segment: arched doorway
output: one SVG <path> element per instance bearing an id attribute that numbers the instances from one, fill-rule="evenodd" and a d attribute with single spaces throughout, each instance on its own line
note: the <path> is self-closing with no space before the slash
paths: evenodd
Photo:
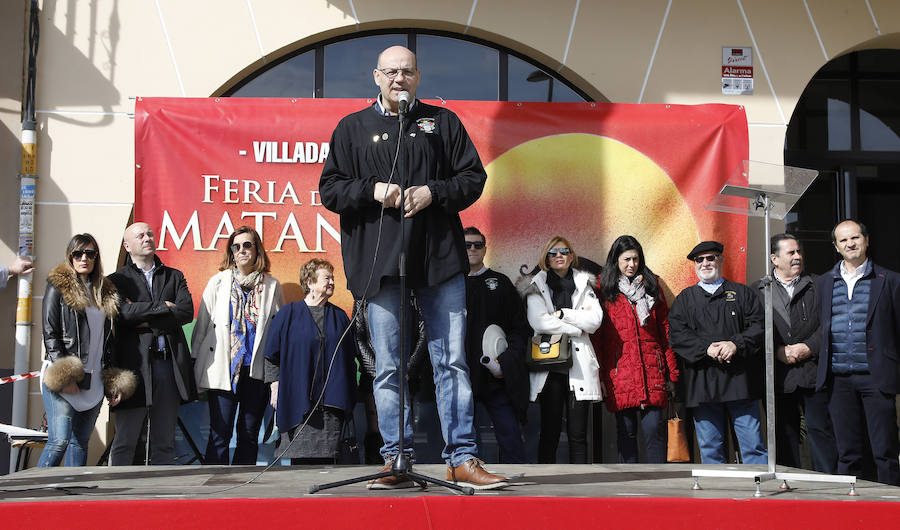
<path id="1" fill-rule="evenodd" d="M 430 30 L 402 28 L 360 32 L 319 42 L 300 49 L 251 73 L 224 92 L 225 96 L 252 97 L 367 98 L 378 94 L 371 75 L 378 51 L 393 45 L 404 45 L 416 53 L 424 73 L 417 95 L 425 99 L 447 99 L 501 101 L 592 101 L 586 93 L 551 69 L 530 58 L 497 44 L 460 34 Z"/>
<path id="2" fill-rule="evenodd" d="M 825 271 L 838 260 L 830 239 L 830 230 L 838 220 L 849 217 L 857 218 L 867 225 L 872 241 L 870 255 L 878 263 L 894 270 L 900 269 L 900 245 L 896 245 L 896 230 L 900 222 L 900 131 L 900 49 L 875 49 L 855 52 L 833 59 L 820 69 L 812 79 L 798 102 L 787 129 L 784 156 L 785 165 L 813 168 L 822 173 L 786 220 L 788 230 L 798 235 L 804 242 L 808 269 L 817 273 Z"/>

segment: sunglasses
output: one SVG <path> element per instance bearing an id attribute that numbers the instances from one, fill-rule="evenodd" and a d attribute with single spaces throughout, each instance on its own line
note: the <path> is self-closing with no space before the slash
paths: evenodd
<path id="1" fill-rule="evenodd" d="M 77 250 L 72 250 L 71 257 L 76 260 L 80 259 L 84 256 L 91 260 L 97 259 L 98 252 L 97 250 L 89 249 L 81 249 Z"/>
<path id="2" fill-rule="evenodd" d="M 556 257 L 557 254 L 564 256 L 570 255 L 570 251 L 571 252 L 569 248 L 560 248 L 558 249 L 552 249 L 547 252 L 548 257 Z"/>
<path id="3" fill-rule="evenodd" d="M 711 256 L 700 256 L 696 257 L 693 259 L 695 263 L 700 264 L 704 263 L 704 261 L 713 262 L 718 258 L 718 255 L 713 255 Z"/>
<path id="4" fill-rule="evenodd" d="M 467 249 L 469 248 L 482 249 L 486 246 L 484 242 L 477 242 L 467 241 L 466 240 L 465 245 Z"/>
<path id="5" fill-rule="evenodd" d="M 238 253 L 241 249 L 248 250 L 254 247 L 254 243 L 251 241 L 244 241 L 242 245 L 236 243 L 231 245 L 231 249 L 233 253 Z"/>

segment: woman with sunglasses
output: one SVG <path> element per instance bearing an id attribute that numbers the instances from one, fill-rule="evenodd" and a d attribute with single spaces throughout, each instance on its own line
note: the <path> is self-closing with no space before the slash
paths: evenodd
<path id="1" fill-rule="evenodd" d="M 96 240 L 89 234 L 78 234 L 71 239 L 66 248 L 66 261 L 58 265 L 49 273 L 43 301 L 42 320 L 46 358 L 42 367 L 41 390 L 47 418 L 48 438 L 37 465 L 42 467 L 57 466 L 65 456 L 65 466 L 82 466 L 86 464 L 88 443 L 101 407 L 105 382 L 111 407 L 130 397 L 137 383 L 133 373 L 117 369 L 101 370 L 112 361 L 114 341 L 112 335 L 120 300 L 114 285 L 104 277 Z"/>
<path id="2" fill-rule="evenodd" d="M 194 369 L 198 390 L 207 390 L 210 419 L 210 433 L 205 456 L 205 464 L 228 464 L 230 443 L 233 430 L 237 432 L 237 443 L 232 463 L 255 465 L 257 460 L 259 431 L 269 399 L 269 388 L 264 382 L 264 368 L 263 351 L 271 322 L 283 302 L 280 282 L 269 274 L 270 264 L 258 232 L 248 226 L 240 226 L 230 235 L 218 272 L 209 281 L 204 291 L 192 337 L 192 352 L 196 360 Z"/>
<path id="3" fill-rule="evenodd" d="M 530 375 L 531 401 L 539 400 L 541 415 L 538 463 L 555 463 L 564 412 L 566 416 L 570 463 L 590 463 L 587 453 L 587 422 L 590 403 L 603 399 L 605 392 L 599 373 L 599 364 L 588 336 L 600 327 L 603 315 L 599 301 L 593 290 L 596 279 L 592 274 L 577 269 L 578 257 L 568 240 L 559 235 L 551 238 L 543 248 L 539 263 L 540 271 L 532 279 L 525 293 L 528 320 L 536 335 L 551 335 L 562 334 L 568 336 L 573 360 L 571 367 L 554 368 L 543 371 L 532 371 Z"/>
<path id="4" fill-rule="evenodd" d="M 623 235 L 616 239 L 611 247 L 598 286 L 606 316 L 599 332 L 592 337 L 596 349 L 601 353 L 602 375 L 610 394 L 605 401 L 607 408 L 616 415 L 618 454 L 620 463 L 638 463 L 637 431 L 639 426 L 644 436 L 646 463 L 666 463 L 666 444 L 665 417 L 669 394 L 673 391 L 678 372 L 675 356 L 668 342 L 668 306 L 658 284 L 658 279 L 646 265 L 641 245 L 633 236 Z"/>

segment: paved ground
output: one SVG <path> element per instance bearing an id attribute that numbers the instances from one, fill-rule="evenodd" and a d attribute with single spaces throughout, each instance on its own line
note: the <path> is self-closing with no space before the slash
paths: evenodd
<path id="1" fill-rule="evenodd" d="M 273 498 L 454 495 L 449 489 L 433 485 L 424 490 L 418 488 L 390 491 L 368 491 L 363 484 L 347 485 L 310 495 L 309 487 L 379 472 L 378 468 L 370 466 L 333 467 L 274 467 L 259 476 L 262 467 L 238 466 L 169 466 L 163 467 L 103 467 L 31 469 L 0 477 L 0 501 L 66 501 L 173 498 L 201 499 L 206 498 Z M 690 464 L 646 465 L 495 465 L 488 465 L 491 470 L 511 476 L 518 475 L 506 490 L 475 493 L 479 496 L 577 497 L 659 497 L 737 499 L 752 499 L 756 489 L 753 478 L 701 478 L 701 491 L 692 491 L 691 469 L 734 469 L 763 471 L 765 466 L 702 466 Z M 857 483 L 858 497 L 847 496 L 848 488 L 845 484 L 790 481 L 791 490 L 779 490 L 780 481 L 767 481 L 760 486 L 764 498 L 845 501 L 852 502 L 857 500 L 894 502 L 900 500 L 900 488 L 862 481 Z M 414 467 L 416 472 L 443 479 L 447 470 L 443 465 L 423 464 Z M 796 471 L 779 467 L 778 471 Z"/>

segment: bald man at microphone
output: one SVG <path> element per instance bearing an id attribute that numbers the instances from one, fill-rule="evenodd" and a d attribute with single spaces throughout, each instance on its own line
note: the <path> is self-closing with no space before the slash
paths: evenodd
<path id="1" fill-rule="evenodd" d="M 372 106 L 344 117 L 334 130 L 319 186 L 323 206 L 340 215 L 342 256 L 349 288 L 355 299 L 367 299 L 369 331 L 376 354 L 374 392 L 386 471 L 390 471 L 400 451 L 399 425 L 400 381 L 400 303 L 414 294 L 425 324 L 429 352 L 434 370 L 437 404 L 445 445 L 442 455 L 448 466 L 446 480 L 477 489 L 497 489 L 508 485 L 506 478 L 488 472 L 478 457 L 473 421 L 474 406 L 465 352 L 466 316 L 465 276 L 469 267 L 462 225 L 458 213 L 479 199 L 487 177 L 478 153 L 458 117 L 448 109 L 426 104 L 414 98 L 421 76 L 413 51 L 397 45 L 380 52 L 372 75 L 381 92 Z M 369 489 L 393 489 L 414 486 L 406 475 L 392 475 L 369 482 Z M 408 403 L 404 407 L 403 454 L 413 459 L 413 430 Z M 406 292 L 401 293 L 399 259 L 402 250 L 406 250 Z M 405 191 L 401 203 L 401 186 Z"/>

